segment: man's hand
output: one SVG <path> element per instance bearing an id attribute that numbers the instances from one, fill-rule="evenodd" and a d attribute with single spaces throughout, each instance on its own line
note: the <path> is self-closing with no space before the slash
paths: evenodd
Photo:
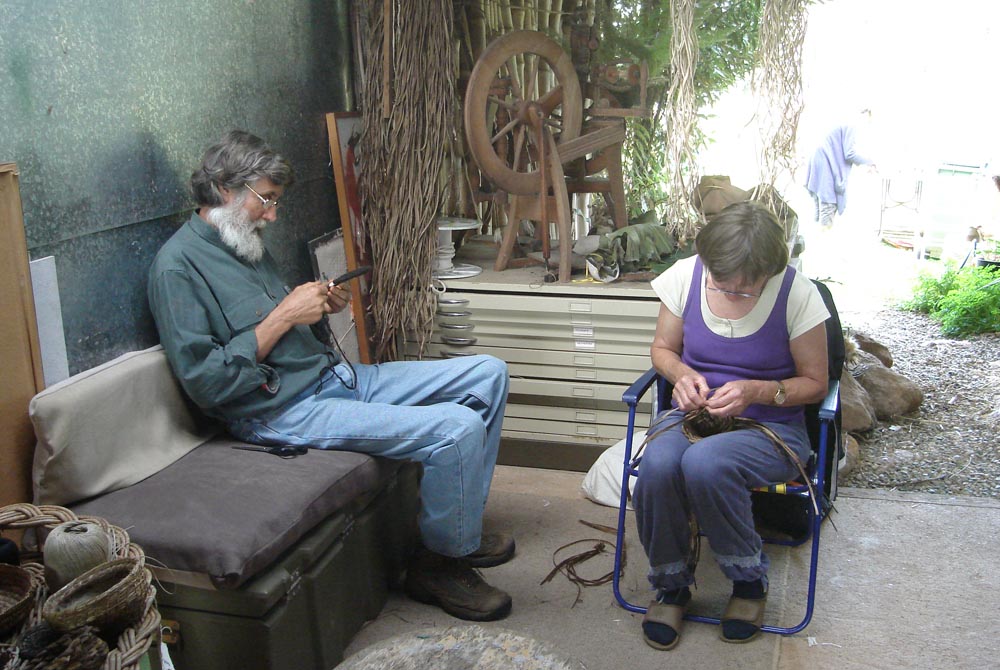
<path id="1" fill-rule="evenodd" d="M 264 361 L 277 342 L 295 325 L 313 325 L 327 314 L 342 311 L 350 300 L 350 294 L 345 287 L 331 286 L 324 280 L 302 284 L 291 291 L 278 305 L 255 329 L 257 340 L 257 361 Z"/>
<path id="2" fill-rule="evenodd" d="M 327 289 L 327 299 L 328 313 L 339 313 L 347 306 L 351 299 L 351 292 L 345 287 L 334 285 L 324 284 Z"/>
<path id="3" fill-rule="evenodd" d="M 326 314 L 343 309 L 343 304 L 336 311 L 331 303 L 331 293 L 337 291 L 337 287 L 328 289 L 326 283 L 322 281 L 304 283 L 298 286 L 282 300 L 271 314 L 290 325 L 310 325 L 315 323 Z"/>

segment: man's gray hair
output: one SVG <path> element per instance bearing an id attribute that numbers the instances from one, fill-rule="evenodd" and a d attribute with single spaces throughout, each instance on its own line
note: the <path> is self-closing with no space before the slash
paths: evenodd
<path id="1" fill-rule="evenodd" d="M 234 130 L 228 133 L 217 143 L 206 149 L 201 165 L 192 174 L 190 182 L 194 198 L 199 207 L 215 207 L 223 204 L 224 200 L 221 189 L 239 190 L 244 188 L 246 183 L 268 177 L 276 186 L 289 187 L 294 181 L 294 174 L 290 163 L 282 156 L 274 151 L 260 138 L 246 131 Z"/>

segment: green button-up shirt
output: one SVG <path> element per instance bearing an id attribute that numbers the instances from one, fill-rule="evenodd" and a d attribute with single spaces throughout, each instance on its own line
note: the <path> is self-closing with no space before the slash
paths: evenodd
<path id="1" fill-rule="evenodd" d="M 194 213 L 189 221 L 170 238 L 155 257 L 149 273 L 148 298 L 161 341 L 175 375 L 190 398 L 208 414 L 224 421 L 261 415 L 278 408 L 319 380 L 321 370 L 331 362 L 326 348 L 307 326 L 295 326 L 286 333 L 262 363 L 258 363 L 255 328 L 288 293 L 273 259 L 266 251 L 260 262 L 253 264 L 239 258 L 220 238 L 216 230 Z"/>

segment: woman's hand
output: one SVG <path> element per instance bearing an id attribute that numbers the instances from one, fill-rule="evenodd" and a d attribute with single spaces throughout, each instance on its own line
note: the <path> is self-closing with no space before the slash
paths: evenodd
<path id="1" fill-rule="evenodd" d="M 749 380 L 734 380 L 727 383 L 715 390 L 705 404 L 710 414 L 724 417 L 741 415 L 750 404 L 757 402 L 757 383 Z"/>
<path id="2" fill-rule="evenodd" d="M 679 377 L 673 387 L 672 397 L 679 409 L 685 412 L 698 409 L 706 405 L 709 391 L 708 385 L 704 377 L 693 370 Z"/>

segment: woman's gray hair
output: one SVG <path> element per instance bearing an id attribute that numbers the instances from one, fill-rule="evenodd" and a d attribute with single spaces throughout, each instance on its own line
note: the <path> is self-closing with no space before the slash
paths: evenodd
<path id="1" fill-rule="evenodd" d="M 766 207 L 755 202 L 745 201 L 729 205 L 699 231 L 695 242 L 697 253 L 714 278 L 721 281 L 740 280 L 755 282 L 763 278 L 773 276 L 784 270 L 788 263 L 788 250 L 784 230 Z"/>
<path id="2" fill-rule="evenodd" d="M 294 181 L 294 174 L 290 163 L 282 156 L 271 149 L 261 138 L 242 130 L 232 130 L 218 142 L 206 150 L 199 168 L 192 174 L 190 182 L 194 199 L 199 207 L 215 207 L 224 204 L 222 189 L 231 190 L 243 189 L 246 183 L 268 177 L 276 186 L 289 187 Z"/>

